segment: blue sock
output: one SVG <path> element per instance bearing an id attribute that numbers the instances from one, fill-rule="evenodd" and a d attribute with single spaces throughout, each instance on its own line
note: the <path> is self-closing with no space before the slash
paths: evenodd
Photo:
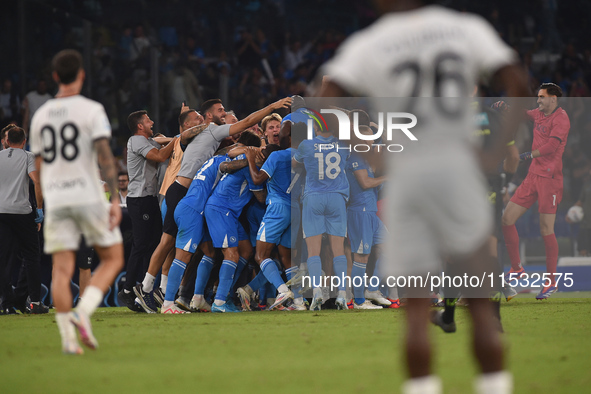
<path id="1" fill-rule="evenodd" d="M 275 298 L 276 296 L 277 291 L 275 286 L 270 282 L 267 282 L 266 286 L 265 284 L 265 294 L 266 292 L 265 304 L 267 304 L 267 298 Z"/>
<path id="2" fill-rule="evenodd" d="M 308 258 L 307 265 L 312 284 L 312 288 L 319 288 L 321 283 L 322 269 L 320 256 L 312 256 Z"/>
<path id="3" fill-rule="evenodd" d="M 245 258 L 241 257 L 239 257 L 239 261 L 237 265 L 236 272 L 235 270 L 234 278 L 231 289 L 234 289 L 234 287 L 242 272 L 244 268 L 247 264 L 247 260 Z"/>
<path id="4" fill-rule="evenodd" d="M 174 301 L 176 294 L 179 289 L 181 283 L 182 277 L 185 271 L 187 264 L 175 258 L 172 263 L 171 267 L 169 271 L 165 297 L 165 301 Z"/>
<path id="5" fill-rule="evenodd" d="M 260 270 L 258 274 L 255 277 L 248 285 L 253 291 L 256 291 L 262 287 L 265 286 L 268 281 L 265 276 L 262 270 Z"/>
<path id="6" fill-rule="evenodd" d="M 373 280 L 371 275 L 368 279 L 368 291 L 372 292 L 378 290 L 380 280 L 379 279 L 379 267 L 380 261 L 378 258 L 375 264 L 375 267 L 373 275 L 374 279 Z"/>
<path id="7" fill-rule="evenodd" d="M 347 273 L 347 261 L 345 255 L 342 255 L 334 257 L 333 262 L 333 270 L 335 276 L 339 277 L 339 288 L 338 286 L 339 291 L 346 291 L 346 285 L 345 280 Z"/>
<path id="8" fill-rule="evenodd" d="M 286 270 L 286 276 L 288 281 L 292 279 L 298 272 L 298 266 L 293 266 L 287 269 Z M 296 299 L 299 297 L 299 288 L 295 286 L 292 286 L 292 290 Z"/>
<path id="9" fill-rule="evenodd" d="M 194 294 L 203 295 L 206 286 L 210 276 L 210 274 L 213 268 L 214 263 L 213 258 L 204 255 L 199 264 L 197 271 L 197 275 L 196 277 Z"/>
<path id="10" fill-rule="evenodd" d="M 352 278 L 353 288 L 353 292 L 356 304 L 360 305 L 365 302 L 363 277 L 366 272 L 366 265 L 358 262 L 354 262 L 353 265 L 351 274 Z"/>
<path id="11" fill-rule="evenodd" d="M 269 282 L 272 283 L 275 288 L 285 284 L 283 280 L 275 262 L 272 259 L 268 258 L 261 263 L 261 269 Z"/>
<path id="12" fill-rule="evenodd" d="M 215 298 L 215 300 L 227 301 L 226 300 L 229 292 L 234 278 L 234 274 L 236 270 L 237 264 L 229 260 L 223 260 L 222 266 L 221 266 L 219 274 L 219 282 Z"/>

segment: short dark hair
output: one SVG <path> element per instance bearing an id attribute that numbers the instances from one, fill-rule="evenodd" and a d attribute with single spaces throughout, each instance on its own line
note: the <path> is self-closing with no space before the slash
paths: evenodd
<path id="1" fill-rule="evenodd" d="M 222 104 L 222 100 L 220 99 L 211 99 L 206 101 L 201 105 L 200 110 L 201 115 L 205 117 L 206 112 L 208 112 L 214 104 Z"/>
<path id="2" fill-rule="evenodd" d="M 259 136 L 252 132 L 248 131 L 245 131 L 240 134 L 239 140 L 238 138 L 237 143 L 244 144 L 242 145 L 249 146 L 260 147 L 261 145 L 261 140 Z"/>
<path id="3" fill-rule="evenodd" d="M 127 176 L 129 180 L 129 176 L 127 171 L 122 171 L 124 170 L 118 172 L 118 177 L 121 176 Z"/>
<path id="4" fill-rule="evenodd" d="M 67 49 L 59 52 L 55 55 L 52 61 L 52 68 L 57 74 L 60 84 L 69 84 L 75 81 L 79 71 L 82 68 L 83 64 L 82 56 L 77 50 Z"/>
<path id="5" fill-rule="evenodd" d="M 17 126 L 10 128 L 7 132 L 7 140 L 9 144 L 16 145 L 20 144 L 26 139 L 26 135 L 23 129 Z"/>
<path id="6" fill-rule="evenodd" d="M 180 128 L 182 126 L 191 112 L 197 112 L 197 111 L 193 109 L 190 109 L 180 114 L 178 120 Z"/>
<path id="7" fill-rule="evenodd" d="M 563 93 L 562 94 L 562 89 L 557 85 L 553 83 L 544 83 L 542 84 L 541 84 L 538 90 L 545 89 L 549 95 L 557 96 L 558 97 L 562 97 Z"/>
<path id="8" fill-rule="evenodd" d="M 272 152 L 276 151 L 281 150 L 280 146 L 276 144 L 268 144 L 270 145 L 266 145 L 266 147 L 262 149 L 262 152 L 265 158 L 265 159 L 269 157 Z"/>
<path id="9" fill-rule="evenodd" d="M 141 118 L 145 115 L 147 115 L 147 111 L 143 110 L 142 110 L 131 113 L 128 117 L 127 122 L 128 127 L 132 133 L 136 134 L 138 124 L 141 122 Z"/>

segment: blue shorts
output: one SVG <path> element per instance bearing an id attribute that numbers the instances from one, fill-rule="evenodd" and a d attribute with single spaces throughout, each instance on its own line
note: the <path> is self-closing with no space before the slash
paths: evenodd
<path id="1" fill-rule="evenodd" d="M 268 206 L 259 228 L 256 240 L 259 241 L 283 246 L 287 248 L 291 248 L 291 205 L 277 203 L 273 203 Z"/>
<path id="2" fill-rule="evenodd" d="M 204 219 L 203 215 L 186 204 L 179 203 L 176 208 L 174 214 L 175 223 L 177 224 L 178 230 L 175 247 L 194 254 L 197 248 L 200 243 L 210 240 L 210 239 Z"/>
<path id="3" fill-rule="evenodd" d="M 303 237 L 306 238 L 326 233 L 330 235 L 346 237 L 347 227 L 346 221 L 347 219 L 347 214 L 345 197 L 339 193 L 326 193 L 324 194 L 315 194 L 309 195 L 304 198 L 302 217 Z"/>
<path id="4" fill-rule="evenodd" d="M 243 227 L 239 222 L 238 219 L 233 212 L 226 210 L 219 210 L 209 205 L 205 211 L 205 216 L 208 226 L 209 231 L 214 247 L 219 248 L 224 248 L 237 247 L 239 242 L 243 240 L 248 240 L 249 238 Z"/>
<path id="5" fill-rule="evenodd" d="M 347 233 L 350 243 L 352 252 L 359 254 L 370 254 L 373 245 L 378 245 L 383 243 L 387 232 L 385 227 L 377 215 L 377 212 L 356 211 L 350 210 L 347 213 Z"/>
<path id="6" fill-rule="evenodd" d="M 265 214 L 265 207 L 257 203 L 253 203 L 248 206 L 247 213 L 247 218 L 249 225 L 249 238 L 253 247 L 256 247 L 257 236 L 257 232 Z"/>

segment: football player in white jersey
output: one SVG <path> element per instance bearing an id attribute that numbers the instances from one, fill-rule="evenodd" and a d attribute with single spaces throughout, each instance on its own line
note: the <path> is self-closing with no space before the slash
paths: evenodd
<path id="1" fill-rule="evenodd" d="M 99 345 L 92 333 L 89 318 L 101 303 L 107 290 L 123 267 L 123 255 L 122 240 L 118 225 L 121 219 L 121 211 L 117 191 L 117 170 L 109 143 L 111 132 L 109 121 L 102 105 L 80 95 L 85 76 L 81 54 L 74 50 L 62 50 L 52 59 L 53 77 L 60 87 L 57 95 L 39 108 L 32 119 L 31 136 L 31 150 L 36 156 L 37 167 L 40 172 L 42 190 L 45 202 L 46 216 L 44 231 L 46 253 L 53 255 L 52 295 L 64 354 L 82 354 L 76 337 L 75 328 L 79 331 L 82 342 L 93 350 Z M 76 309 L 72 311 L 72 298 L 70 283 L 75 266 L 75 254 L 78 248 L 81 233 L 97 252 L 101 260 Z M 112 193 L 112 202 L 110 207 L 101 184 L 97 162 Z"/>
<path id="2" fill-rule="evenodd" d="M 373 110 L 384 112 L 401 112 L 397 104 L 404 103 L 405 111 L 415 114 L 418 121 L 413 133 L 419 140 L 404 142 L 404 152 L 385 154 L 389 169 L 387 226 L 393 242 L 387 242 L 385 256 L 389 256 L 388 275 L 439 275 L 443 256 L 448 256 L 468 269 L 492 272 L 493 261 L 487 266 L 485 243 L 492 229 L 491 213 L 486 201 L 486 191 L 474 150 L 468 139 L 473 130 L 469 99 L 470 91 L 477 82 L 499 81 L 509 96 L 523 97 L 528 95 L 525 79 L 512 50 L 504 44 L 490 25 L 477 16 L 453 11 L 437 6 L 426 6 L 419 0 L 376 0 L 375 4 L 383 16 L 369 27 L 351 36 L 339 49 L 334 58 L 325 65 L 322 72 L 328 78 L 319 95 L 323 97 L 360 96 L 372 97 Z M 407 287 L 408 305 L 407 309 L 406 357 L 410 379 L 403 385 L 403 393 L 442 393 L 441 380 L 431 373 L 431 349 L 428 336 L 429 312 L 428 288 L 420 287 L 412 289 Z M 492 310 L 486 295 L 480 295 L 469 300 L 473 322 L 474 348 L 482 373 L 475 382 L 479 393 L 506 393 L 512 391 L 512 376 L 503 370 L 503 349 Z M 515 107 L 503 135 L 495 141 L 493 152 L 482 161 L 484 168 L 492 170 L 504 153 L 504 148 L 514 132 L 518 117 Z M 402 98 L 417 97 L 422 99 L 387 99 L 394 97 Z"/>

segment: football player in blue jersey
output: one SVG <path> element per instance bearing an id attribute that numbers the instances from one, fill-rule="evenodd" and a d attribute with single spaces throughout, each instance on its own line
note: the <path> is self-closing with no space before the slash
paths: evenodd
<path id="1" fill-rule="evenodd" d="M 245 160 L 238 160 L 230 161 L 231 157 L 237 156 L 243 148 L 238 148 L 226 155 L 218 155 L 205 162 L 196 174 L 186 195 L 181 200 L 175 209 L 174 218 L 179 230 L 176 239 L 176 246 L 175 256 L 169 275 L 164 302 L 161 309 L 161 313 L 172 314 L 186 313 L 187 306 L 178 306 L 174 304 L 174 298 L 179 288 L 185 270 L 198 246 L 204 254 L 199 264 L 202 278 L 205 274 L 208 278 L 214 263 L 214 249 L 204 221 L 204 210 L 206 202 L 223 174 L 232 173 L 247 166 Z M 201 287 L 197 276 L 195 288 L 195 294 L 189 306 L 191 311 L 210 311 L 211 307 L 204 299 Z M 236 147 L 260 144 L 259 138 L 251 133 L 246 132 L 241 135 Z"/>
<path id="2" fill-rule="evenodd" d="M 387 180 L 384 176 L 375 178 L 372 166 L 363 157 L 353 152 L 347 162 L 346 172 L 350 187 L 350 199 L 347 211 L 347 233 L 353 254 L 353 265 L 351 273 L 353 288 L 355 309 L 381 309 L 365 298 L 364 291 L 367 262 L 373 248 L 383 243 L 383 239 L 386 229 L 377 215 L 378 188 Z M 381 301 L 390 306 L 390 301 L 379 295 L 379 290 L 371 292 Z M 368 126 L 359 125 L 359 131 L 364 134 L 373 134 Z M 376 266 L 380 263 L 378 259 Z"/>
<path id="3" fill-rule="evenodd" d="M 206 205 L 205 210 L 205 216 L 214 247 L 221 248 L 224 258 L 219 275 L 219 282 L 211 312 L 238 312 L 239 310 L 226 301 L 228 293 L 233 285 L 235 276 L 239 276 L 252 252 L 252 247 L 245 231 L 238 219 L 242 210 L 254 195 L 259 202 L 265 202 L 265 191 L 263 186 L 259 186 L 254 184 L 247 168 L 243 168 L 233 174 L 227 174 L 222 177 Z M 257 161 L 261 166 L 271 152 L 278 147 L 274 145 L 270 145 L 261 150 L 257 157 Z M 241 155 L 235 159 L 245 158 Z"/>
<path id="4" fill-rule="evenodd" d="M 291 163 L 292 155 L 291 150 L 279 150 L 272 153 L 260 170 L 256 167 L 254 150 L 249 149 L 246 154 L 248 161 L 250 174 L 255 184 L 261 184 L 267 181 L 267 208 L 258 230 L 257 237 L 255 259 L 260 266 L 267 280 L 275 286 L 279 293 L 270 309 L 278 308 L 290 299 L 294 299 L 294 294 L 287 286 L 283 280 L 280 272 L 271 258 L 271 254 L 277 244 L 281 261 L 285 267 L 288 280 L 297 273 L 297 266 L 291 266 L 291 172 Z M 237 291 L 243 305 L 248 305 L 253 289 L 249 285 Z M 294 309 L 306 309 L 300 297 L 300 301 Z"/>
<path id="5" fill-rule="evenodd" d="M 345 277 L 347 269 L 347 262 L 344 252 L 344 238 L 346 234 L 346 204 L 349 194 L 349 186 L 345 171 L 346 161 L 350 152 L 350 146 L 340 145 L 339 140 L 333 136 L 329 128 L 324 127 L 316 130 L 316 136 L 311 140 L 305 140 L 301 142 L 291 164 L 295 167 L 303 165 L 306 171 L 306 182 L 304 193 L 302 216 L 303 233 L 308 251 L 307 267 L 310 274 L 314 295 L 310 310 L 320 310 L 323 299 L 320 286 L 322 273 L 320 254 L 323 234 L 328 234 L 333 255 L 333 272 L 339 279 L 339 292 L 335 303 L 338 309 L 347 310 L 345 284 Z M 324 117 L 328 122 L 333 120 L 331 115 Z"/>

